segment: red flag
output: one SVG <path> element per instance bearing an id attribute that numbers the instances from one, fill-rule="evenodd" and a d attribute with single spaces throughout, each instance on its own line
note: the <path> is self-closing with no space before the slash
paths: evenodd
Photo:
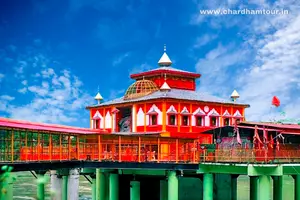
<path id="1" fill-rule="evenodd" d="M 276 139 L 276 147 L 279 152 L 280 146 L 280 145 L 278 137 Z"/>
<path id="2" fill-rule="evenodd" d="M 272 100 L 272 105 L 276 106 L 277 107 L 281 106 L 280 105 L 280 101 L 278 97 L 276 96 L 274 96 Z"/>
<path id="3" fill-rule="evenodd" d="M 259 136 L 257 128 L 257 125 L 255 125 L 255 127 L 253 139 L 253 144 L 256 144 L 256 139 L 258 142 L 258 144 L 257 145 L 260 150 L 260 144 L 262 144 L 262 142 Z"/>

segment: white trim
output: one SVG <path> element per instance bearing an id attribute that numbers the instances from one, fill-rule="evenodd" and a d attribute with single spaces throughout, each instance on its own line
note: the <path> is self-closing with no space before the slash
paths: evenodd
<path id="1" fill-rule="evenodd" d="M 213 115 L 211 114 L 221 115 L 213 108 L 208 114 L 208 116 Z"/>
<path id="2" fill-rule="evenodd" d="M 229 113 L 227 109 L 223 114 L 223 116 L 227 117 L 231 117 L 230 113 Z"/>
<path id="3" fill-rule="evenodd" d="M 193 112 L 193 115 L 200 115 L 200 114 L 204 116 L 207 114 L 199 107 L 199 108 L 194 111 L 196 112 Z"/>
<path id="4" fill-rule="evenodd" d="M 238 109 L 234 114 L 233 117 L 238 118 L 243 118 L 243 117 L 239 111 Z"/>
<path id="5" fill-rule="evenodd" d="M 92 119 L 103 119 L 103 118 L 99 111 L 95 111 L 97 112 L 95 113 Z"/>
<path id="6" fill-rule="evenodd" d="M 172 104 L 167 111 L 166 113 L 171 113 L 174 114 L 172 113 L 177 114 L 178 113 L 174 106 Z"/>
<path id="7" fill-rule="evenodd" d="M 181 114 L 190 114 L 190 113 L 186 107 L 184 107 L 181 112 Z"/>

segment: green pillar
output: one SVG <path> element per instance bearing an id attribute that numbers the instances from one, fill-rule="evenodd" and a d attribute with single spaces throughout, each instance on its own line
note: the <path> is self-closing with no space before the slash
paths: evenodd
<path id="1" fill-rule="evenodd" d="M 203 200 L 213 200 L 213 174 L 209 173 L 205 173 L 203 176 Z"/>
<path id="2" fill-rule="evenodd" d="M 119 198 L 119 185 L 118 174 L 110 173 L 109 176 L 109 200 L 118 200 Z"/>
<path id="3" fill-rule="evenodd" d="M 108 195 L 108 191 L 107 188 L 108 190 L 107 178 L 105 173 L 100 170 L 102 169 L 96 169 L 96 200 L 107 200 Z"/>
<path id="4" fill-rule="evenodd" d="M 260 175 L 259 178 L 259 199 L 262 200 L 268 200 L 272 197 L 270 197 L 271 185 L 271 177 L 267 175 Z"/>
<path id="5" fill-rule="evenodd" d="M 283 194 L 282 196 L 283 187 L 282 182 L 283 184 L 283 177 L 281 176 L 274 176 L 273 179 L 273 199 L 276 200 L 282 200 Z"/>
<path id="6" fill-rule="evenodd" d="M 131 181 L 130 184 L 130 200 L 140 200 L 140 182 L 136 181 Z"/>
<path id="7" fill-rule="evenodd" d="M 170 171 L 168 174 L 168 200 L 178 200 L 178 178 L 176 174 L 176 171 Z"/>
<path id="8" fill-rule="evenodd" d="M 62 186 L 62 200 L 68 200 L 68 176 L 64 175 L 62 177 L 63 181 Z"/>
<path id="9" fill-rule="evenodd" d="M 90 176 L 92 179 L 92 200 L 97 200 L 97 194 L 96 196 L 97 191 L 96 176 L 96 174 L 94 174 Z"/>
<path id="10" fill-rule="evenodd" d="M 256 200 L 260 199 L 258 197 L 258 177 L 256 176 L 250 176 L 250 199 L 252 200 Z"/>
<path id="11" fill-rule="evenodd" d="M 2 189 L 2 191 L 0 191 L 0 200 L 13 200 L 13 179 L 11 175 L 5 179 L 5 182 L 0 183 L 0 189 Z"/>
<path id="12" fill-rule="evenodd" d="M 37 187 L 37 200 L 44 200 L 45 198 L 45 184 L 44 177 L 44 173 L 37 173 L 38 178 Z"/>
<path id="13" fill-rule="evenodd" d="M 294 189 L 295 187 L 294 192 L 295 192 L 294 197 L 295 200 L 300 200 L 300 175 L 295 175 L 293 176 L 294 180 Z"/>
<path id="14" fill-rule="evenodd" d="M 160 180 L 160 200 L 167 200 L 168 198 L 168 184 L 166 180 Z"/>
<path id="15" fill-rule="evenodd" d="M 237 184 L 238 176 L 240 175 L 231 175 L 231 199 L 233 200 L 237 200 Z"/>

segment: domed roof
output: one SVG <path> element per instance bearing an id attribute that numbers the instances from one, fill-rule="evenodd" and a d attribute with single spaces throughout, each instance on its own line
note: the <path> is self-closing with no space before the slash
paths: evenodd
<path id="1" fill-rule="evenodd" d="M 132 99 L 142 97 L 150 94 L 154 92 L 159 90 L 159 89 L 155 83 L 153 81 L 149 80 L 139 80 L 137 81 L 131 85 L 130 85 L 125 94 L 124 97 L 125 101 L 127 99 Z"/>

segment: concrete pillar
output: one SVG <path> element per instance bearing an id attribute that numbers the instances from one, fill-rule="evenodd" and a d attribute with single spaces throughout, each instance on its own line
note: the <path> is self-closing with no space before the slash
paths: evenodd
<path id="1" fill-rule="evenodd" d="M 140 182 L 136 181 L 131 181 L 130 184 L 130 200 L 140 200 Z"/>
<path id="2" fill-rule="evenodd" d="M 160 180 L 160 200 L 167 200 L 168 198 L 168 184 L 166 180 Z"/>
<path id="3" fill-rule="evenodd" d="M 168 200 L 178 200 L 178 193 L 179 195 L 178 188 L 178 178 L 176 174 L 176 171 L 170 171 L 168 174 Z"/>
<path id="4" fill-rule="evenodd" d="M 237 200 L 237 184 L 238 176 L 240 175 L 231 175 L 231 199 L 233 200 Z"/>
<path id="5" fill-rule="evenodd" d="M 109 200 L 118 200 L 119 198 L 119 190 L 118 177 L 119 179 L 118 174 L 110 173 L 109 176 Z"/>
<path id="6" fill-rule="evenodd" d="M 294 198 L 296 200 L 300 200 L 300 175 L 295 175 L 293 176 L 294 180 L 294 193 L 295 191 Z"/>
<path id="7" fill-rule="evenodd" d="M 213 183 L 214 185 L 213 178 L 213 174 L 207 173 L 206 172 L 203 176 L 203 200 L 213 200 Z"/>
<path id="8" fill-rule="evenodd" d="M 52 170 L 50 171 L 51 185 L 51 199 L 57 200 L 55 199 L 61 199 L 62 195 L 61 191 L 62 189 L 62 180 L 60 176 L 58 175 L 56 170 Z"/>
<path id="9" fill-rule="evenodd" d="M 283 190 L 283 184 L 282 186 L 283 181 L 283 177 L 281 176 L 273 176 L 273 199 L 276 200 L 282 200 L 283 194 L 282 196 L 283 192 L 282 194 Z"/>
<path id="10" fill-rule="evenodd" d="M 258 180 L 259 180 L 257 176 L 250 176 L 250 199 L 252 200 L 256 200 L 260 199 L 258 197 Z"/>
<path id="11" fill-rule="evenodd" d="M 267 175 L 260 175 L 259 178 L 259 199 L 262 200 L 268 200 L 272 197 L 270 197 L 271 189 L 271 177 Z"/>
<path id="12" fill-rule="evenodd" d="M 0 200 L 13 200 L 13 179 L 11 174 L 10 176 L 6 178 L 4 182 L 0 182 L 0 188 L 2 188 L 2 191 L 0 191 Z"/>
<path id="13" fill-rule="evenodd" d="M 69 170 L 68 183 L 68 200 L 78 200 L 79 198 L 79 180 L 80 174 L 78 169 L 71 169 Z"/>

